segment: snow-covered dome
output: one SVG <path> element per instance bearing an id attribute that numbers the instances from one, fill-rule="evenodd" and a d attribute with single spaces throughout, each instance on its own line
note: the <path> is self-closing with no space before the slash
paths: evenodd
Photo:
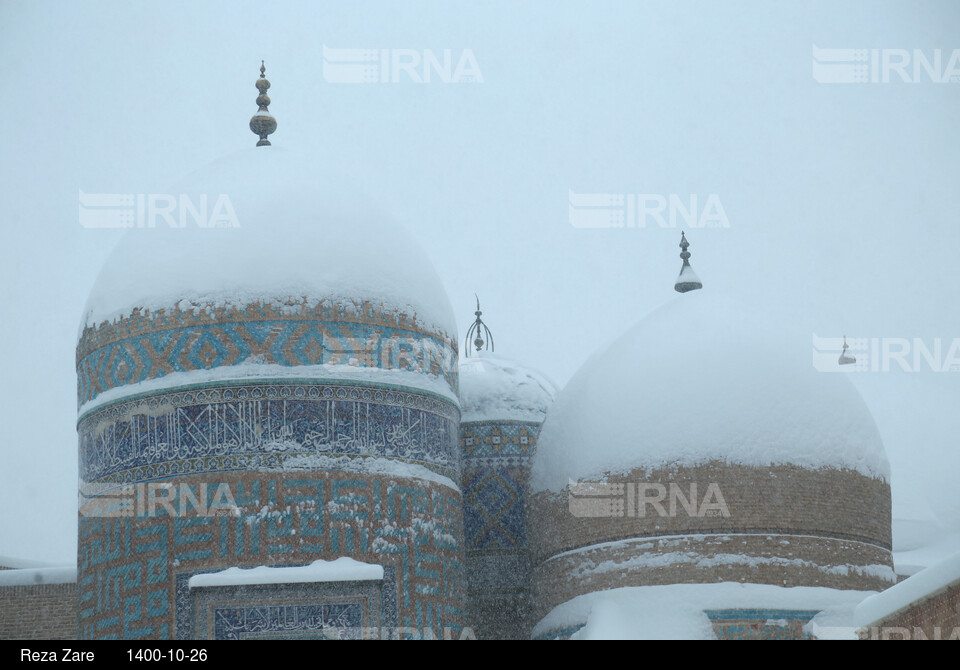
<path id="1" fill-rule="evenodd" d="M 460 360 L 460 394 L 462 421 L 510 420 L 542 422 L 557 392 L 556 385 L 539 372 L 489 351 L 480 351 Z"/>
<path id="2" fill-rule="evenodd" d="M 609 347 L 591 358 L 560 393 L 544 424 L 530 482 L 534 490 L 561 490 L 571 480 L 588 480 L 610 473 L 675 466 L 693 466 L 713 461 L 760 466 L 791 464 L 815 469 L 825 467 L 855 470 L 867 476 L 888 479 L 889 467 L 877 427 L 862 398 L 844 374 L 819 372 L 811 365 L 811 336 L 774 327 L 745 306 L 704 289 L 679 296 L 647 316 Z"/>
<path id="3" fill-rule="evenodd" d="M 195 305 L 240 307 L 255 302 L 340 301 L 347 308 L 367 300 L 384 311 L 404 313 L 430 331 L 454 335 L 457 327 L 448 297 L 429 259 L 407 233 L 371 205 L 371 199 L 330 169 L 327 160 L 278 147 L 251 148 L 228 155 L 186 178 L 163 195 L 146 195 L 130 205 L 133 227 L 124 237 L 105 264 L 90 295 L 85 312 L 85 327 L 127 316 L 135 309 L 143 311 Z"/>
<path id="4" fill-rule="evenodd" d="M 263 377 L 351 378 L 417 387 L 455 399 L 457 388 L 456 324 L 447 294 L 429 259 L 410 235 L 373 206 L 370 199 L 329 169 L 320 158 L 274 147 L 259 147 L 233 153 L 193 174 L 163 194 L 131 196 L 127 213 L 133 225 L 106 261 L 87 302 L 78 345 L 78 401 L 81 407 L 165 385 Z"/>
<path id="5" fill-rule="evenodd" d="M 540 628 L 579 597 L 618 588 L 737 582 L 743 584 L 870 591 L 884 589 L 897 579 L 892 567 L 888 465 L 875 421 L 855 389 L 842 373 L 819 372 L 812 366 L 812 336 L 767 324 L 755 312 L 710 290 L 692 290 L 651 313 L 605 350 L 591 358 L 561 392 L 543 424 L 531 474 L 527 510 L 536 597 L 534 618 L 547 617 Z"/>

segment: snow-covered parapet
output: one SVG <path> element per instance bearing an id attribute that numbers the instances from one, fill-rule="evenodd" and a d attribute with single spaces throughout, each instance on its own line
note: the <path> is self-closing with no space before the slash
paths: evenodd
<path id="1" fill-rule="evenodd" d="M 508 359 L 482 350 L 460 360 L 460 390 L 462 422 L 498 420 L 509 420 L 542 422 L 558 391 L 556 385 L 542 374 Z"/>
<path id="2" fill-rule="evenodd" d="M 893 615 L 919 602 L 927 599 L 953 586 L 960 588 L 960 553 L 950 558 L 923 570 L 894 586 L 866 599 L 858 605 L 854 613 L 856 626 L 865 627 L 889 618 Z"/>
<path id="3" fill-rule="evenodd" d="M 573 639 L 716 639 L 715 633 L 705 610 L 765 609 L 845 612 L 848 617 L 833 620 L 833 625 L 853 633 L 849 613 L 855 605 L 873 592 L 842 590 L 820 587 L 784 587 L 762 584 L 724 582 L 713 584 L 682 584 L 616 588 L 579 596 L 555 608 L 534 627 L 533 636 L 537 637 L 554 631 L 583 626 L 573 635 Z"/>
<path id="4" fill-rule="evenodd" d="M 294 567 L 273 567 L 261 566 L 253 568 L 232 567 L 219 572 L 195 575 L 189 579 L 189 588 L 273 584 L 356 581 L 375 581 L 383 579 L 384 571 L 382 565 L 366 563 L 347 557 L 341 557 L 332 561 L 318 560 L 306 566 Z"/>
<path id="5" fill-rule="evenodd" d="M 28 568 L 18 569 L 0 570 L 0 587 L 15 586 L 25 586 L 47 584 L 68 584 L 77 582 L 77 566 L 62 566 L 60 567 Z"/>

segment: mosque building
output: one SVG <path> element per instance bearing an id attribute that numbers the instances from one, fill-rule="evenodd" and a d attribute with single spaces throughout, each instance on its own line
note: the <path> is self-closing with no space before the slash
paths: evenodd
<path id="1" fill-rule="evenodd" d="M 243 226 L 129 232 L 108 260 L 90 296 L 77 347 L 80 506 L 75 587 L 43 606 L 76 610 L 76 629 L 39 630 L 38 637 L 155 639 L 467 638 L 496 639 L 634 637 L 809 638 L 849 625 L 857 604 L 898 582 L 892 561 L 890 470 L 876 424 L 846 376 L 821 374 L 777 349 L 778 334 L 757 312 L 710 290 L 695 274 L 684 234 L 676 296 L 587 361 L 562 390 L 537 371 L 497 354 L 479 305 L 462 347 L 448 296 L 430 262 L 412 239 L 315 161 L 269 141 L 278 124 L 269 111 L 268 83 L 261 65 L 256 113 L 249 123 L 258 143 L 189 176 L 177 193 L 231 195 L 226 217 Z M 0 599 L 7 613 L 40 592 L 0 573 Z"/>

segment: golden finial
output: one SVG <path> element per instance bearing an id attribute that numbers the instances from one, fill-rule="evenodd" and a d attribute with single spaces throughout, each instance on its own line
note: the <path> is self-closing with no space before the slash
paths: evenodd
<path id="1" fill-rule="evenodd" d="M 257 112 L 251 119 L 249 125 L 252 132 L 260 137 L 256 146 L 270 146 L 271 142 L 266 137 L 276 131 L 277 125 L 276 119 L 268 112 L 268 106 L 271 102 L 266 92 L 270 87 L 270 83 L 265 77 L 265 66 L 264 61 L 261 61 L 260 78 L 256 81 L 255 85 L 259 92 L 256 101 L 259 107 Z"/>

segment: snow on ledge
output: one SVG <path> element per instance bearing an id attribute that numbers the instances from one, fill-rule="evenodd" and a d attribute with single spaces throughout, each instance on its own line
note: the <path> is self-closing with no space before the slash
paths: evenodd
<path id="1" fill-rule="evenodd" d="M 874 591 L 839 590 L 825 587 L 786 587 L 764 584 L 722 582 L 705 584 L 678 584 L 615 588 L 580 595 L 556 607 L 533 628 L 533 638 L 561 629 L 582 626 L 571 639 L 717 639 L 705 609 L 785 609 L 816 610 L 830 614 L 829 629 L 819 626 L 807 631 L 816 635 L 856 639 L 851 620 L 853 607 Z"/>
<path id="2" fill-rule="evenodd" d="M 954 584 L 960 583 L 960 553 L 923 570 L 882 592 L 866 599 L 858 605 L 855 611 L 855 621 L 858 626 L 865 627 L 887 618 L 917 602 L 935 594 Z"/>
<path id="3" fill-rule="evenodd" d="M 59 567 L 33 568 L 0 570 L 0 587 L 13 586 L 28 586 L 46 584 L 68 584 L 77 582 L 77 566 L 63 566 Z"/>
<path id="4" fill-rule="evenodd" d="M 278 469 L 286 471 L 303 470 L 338 470 L 363 473 L 368 473 L 424 480 L 445 486 L 461 494 L 460 487 L 448 477 L 438 474 L 424 466 L 393 458 L 384 458 L 368 455 L 338 455 L 316 454 L 300 454 L 284 460 L 282 465 L 278 467 L 269 466 L 260 469 L 267 470 L 274 470 Z"/>
<path id="5" fill-rule="evenodd" d="M 334 364 L 323 364 L 304 366 L 289 366 L 251 362 L 246 362 L 237 365 L 223 366 L 206 370 L 179 371 L 129 385 L 115 387 L 101 393 L 81 406 L 77 414 L 82 417 L 106 404 L 141 394 L 171 390 L 179 387 L 230 381 L 241 381 L 253 384 L 260 380 L 271 381 L 282 380 L 292 384 L 316 381 L 335 384 L 340 381 L 381 384 L 400 387 L 397 391 L 408 392 L 424 391 L 435 394 L 454 404 L 459 408 L 459 400 L 447 382 L 441 377 L 423 372 L 414 372 L 409 370 Z"/>
<path id="6" fill-rule="evenodd" d="M 384 571 L 381 565 L 361 562 L 348 557 L 340 557 L 333 561 L 317 560 L 307 566 L 295 567 L 273 567 L 261 566 L 254 568 L 246 568 L 232 567 L 219 572 L 195 575 L 189 579 L 189 588 L 247 585 L 300 583 L 351 581 L 377 581 L 383 579 Z"/>

